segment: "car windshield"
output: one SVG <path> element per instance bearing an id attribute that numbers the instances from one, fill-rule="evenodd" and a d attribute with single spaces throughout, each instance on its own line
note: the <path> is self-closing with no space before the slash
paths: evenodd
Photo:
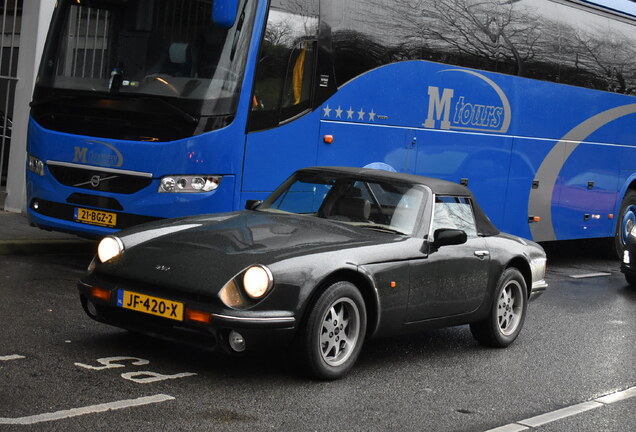
<path id="1" fill-rule="evenodd" d="M 258 207 L 258 211 L 298 214 L 322 218 L 375 230 L 399 234 L 412 235 L 417 229 L 417 222 L 422 211 L 426 194 L 423 187 L 416 185 L 357 178 L 340 175 L 331 175 L 323 173 L 297 173 L 286 182 Z"/>
<path id="2" fill-rule="evenodd" d="M 239 2 L 238 18 L 231 29 L 220 28 L 211 21 L 212 0 L 149 0 L 139 1 L 117 0 L 60 0 L 58 10 L 44 56 L 39 85 L 45 87 L 87 92 L 91 94 L 102 93 L 209 101 L 208 105 L 216 105 L 216 112 L 228 113 L 234 110 L 241 85 L 257 1 L 244 0 Z"/>

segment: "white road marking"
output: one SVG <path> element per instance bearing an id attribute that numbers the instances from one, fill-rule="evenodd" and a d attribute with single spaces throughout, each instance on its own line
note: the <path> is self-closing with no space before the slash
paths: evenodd
<path id="1" fill-rule="evenodd" d="M 546 424 L 591 410 L 603 406 L 603 404 L 593 401 L 589 401 L 564 408 L 517 422 L 522 425 L 533 427 L 538 427 Z"/>
<path id="2" fill-rule="evenodd" d="M 27 358 L 24 356 L 19 355 L 13 354 L 15 355 L 0 356 L 0 361 L 10 361 L 15 360 Z"/>
<path id="3" fill-rule="evenodd" d="M 628 399 L 632 397 L 636 396 L 636 387 L 631 387 L 631 388 L 618 392 L 607 395 L 600 398 L 594 400 L 603 404 L 609 404 Z"/>
<path id="4" fill-rule="evenodd" d="M 591 273 L 575 275 L 570 275 L 569 277 L 577 279 L 588 278 L 598 277 L 607 276 L 611 276 L 611 273 L 603 272 L 594 272 L 596 273 Z"/>
<path id="5" fill-rule="evenodd" d="M 130 372 L 121 374 L 122 378 L 141 384 L 152 383 L 161 381 L 169 379 L 175 379 L 198 375 L 196 373 L 192 373 L 188 372 L 171 375 L 166 375 L 154 372 L 148 371 L 138 371 L 136 372 Z M 144 377 L 146 378 L 139 378 Z"/>
<path id="6" fill-rule="evenodd" d="M 632 387 L 623 391 L 615 392 L 599 398 L 560 409 L 551 412 L 526 419 L 485 431 L 488 432 L 518 432 L 541 426 L 549 423 L 575 415 L 610 404 L 628 399 L 636 396 L 636 387 Z"/>
<path id="7" fill-rule="evenodd" d="M 0 417 L 0 424 L 14 424 L 27 425 L 45 422 L 61 420 L 67 418 L 90 414 L 105 412 L 111 410 L 116 410 L 163 402 L 176 399 L 174 397 L 162 394 L 157 395 L 113 402 L 54 412 L 35 415 L 31 416 L 14 418 L 4 418 Z"/>
<path id="8" fill-rule="evenodd" d="M 113 357 L 102 358 L 95 360 L 104 366 L 93 366 L 81 363 L 74 363 L 76 366 L 92 370 L 102 370 L 114 368 L 121 368 L 127 366 L 116 362 L 127 360 L 133 360 L 131 364 L 136 366 L 147 365 L 150 363 L 148 360 L 135 357 L 117 356 Z"/>
<path id="9" fill-rule="evenodd" d="M 509 424 L 507 425 L 488 430 L 488 431 L 485 432 L 517 432 L 524 431 L 529 429 L 529 427 L 516 424 Z"/>

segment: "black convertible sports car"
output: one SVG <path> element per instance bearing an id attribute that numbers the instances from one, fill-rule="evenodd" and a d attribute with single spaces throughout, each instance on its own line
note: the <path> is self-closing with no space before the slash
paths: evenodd
<path id="1" fill-rule="evenodd" d="M 470 324 L 471 332 L 480 343 L 501 348 L 513 342 L 523 326 L 528 300 L 545 290 L 546 257 L 542 248 L 533 242 L 499 232 L 484 214 L 467 188 L 446 181 L 376 170 L 349 168 L 308 168 L 297 171 L 263 202 L 249 202 L 249 210 L 160 221 L 133 228 L 103 239 L 86 276 L 78 283 L 82 305 L 91 318 L 130 330 L 235 353 L 246 352 L 292 342 L 312 375 L 326 380 L 342 376 L 354 365 L 365 339 L 437 327 Z"/>

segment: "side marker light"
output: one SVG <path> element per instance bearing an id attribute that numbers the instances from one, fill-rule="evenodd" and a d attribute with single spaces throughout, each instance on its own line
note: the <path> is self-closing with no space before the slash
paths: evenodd
<path id="1" fill-rule="evenodd" d="M 190 309 L 186 309 L 185 314 L 185 319 L 187 320 L 204 324 L 210 324 L 212 320 L 212 315 L 209 313 Z"/>
<path id="2" fill-rule="evenodd" d="M 110 302 L 111 296 L 111 291 L 109 290 L 97 287 L 91 287 L 90 291 L 90 295 L 95 298 L 102 300 L 106 302 Z"/>

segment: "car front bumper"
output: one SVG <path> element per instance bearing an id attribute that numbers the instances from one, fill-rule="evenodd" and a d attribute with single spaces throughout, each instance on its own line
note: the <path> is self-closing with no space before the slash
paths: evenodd
<path id="1" fill-rule="evenodd" d="M 93 286 L 80 281 L 78 287 L 81 303 L 86 313 L 94 320 L 135 332 L 190 345 L 213 351 L 220 351 L 228 353 L 249 352 L 263 352 L 276 347 L 288 345 L 292 341 L 296 331 L 296 319 L 292 312 L 282 311 L 249 311 L 215 310 L 215 307 L 200 301 L 180 298 L 171 299 L 184 304 L 185 309 L 205 312 L 210 317 L 209 322 L 205 323 L 189 320 L 185 317 L 181 320 L 174 320 L 147 314 L 117 306 L 117 288 L 108 288 L 111 294 L 108 299 L 93 296 Z M 245 342 L 245 350 L 236 351 L 230 343 L 230 336 L 238 333 Z M 135 292 L 144 292 L 135 288 Z"/>
<path id="2" fill-rule="evenodd" d="M 544 280 L 540 280 L 532 283 L 532 286 L 530 291 L 529 300 L 533 300 L 537 298 L 544 292 L 545 292 L 548 287 L 548 283 Z"/>

